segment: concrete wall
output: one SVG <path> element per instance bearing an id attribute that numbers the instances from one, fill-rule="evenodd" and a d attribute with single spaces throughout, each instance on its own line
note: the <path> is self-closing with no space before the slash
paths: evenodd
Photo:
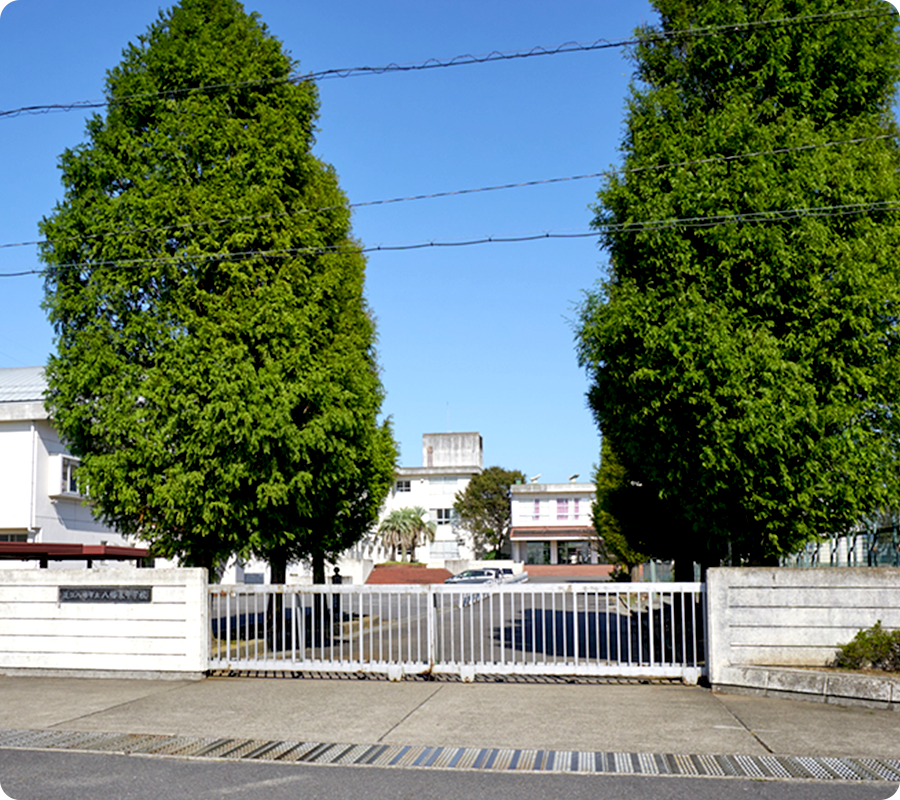
<path id="1" fill-rule="evenodd" d="M 880 620 L 885 629 L 900 629 L 900 568 L 832 568 L 810 569 L 771 568 L 716 568 L 708 571 L 709 675 L 711 683 L 740 685 L 743 681 L 742 667 L 760 666 L 781 667 L 822 667 L 834 658 L 837 647 L 851 640 L 859 630 L 870 627 Z"/>
<path id="2" fill-rule="evenodd" d="M 465 433 L 439 433 L 423 434 L 423 467 L 472 467 L 483 468 L 483 447 L 482 438 L 478 432 L 469 432 Z"/>
<path id="3" fill-rule="evenodd" d="M 209 622 L 206 574 L 202 569 L 150 569 L 118 568 L 83 570 L 0 570 L 0 674 L 65 674 L 86 676 L 199 677 L 208 670 Z M 60 602 L 60 587 L 152 587 L 152 603 Z"/>

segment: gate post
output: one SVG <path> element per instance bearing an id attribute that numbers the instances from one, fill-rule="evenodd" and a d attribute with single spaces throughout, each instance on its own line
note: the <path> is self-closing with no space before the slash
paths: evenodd
<path id="1" fill-rule="evenodd" d="M 436 613 L 435 609 L 437 596 L 432 585 L 428 583 L 427 589 L 426 620 L 427 655 L 428 667 L 429 673 L 434 669 L 436 657 Z"/>
<path id="2" fill-rule="evenodd" d="M 493 598 L 499 595 L 499 624 L 501 643 L 500 658 L 501 664 L 506 664 L 506 642 L 505 619 L 505 610 L 504 606 L 505 596 L 501 590 L 499 584 L 491 587 L 489 595 L 491 604 L 493 604 Z M 483 608 L 484 604 L 482 602 L 480 609 L 483 616 Z M 473 661 L 475 661 L 473 652 Z"/>

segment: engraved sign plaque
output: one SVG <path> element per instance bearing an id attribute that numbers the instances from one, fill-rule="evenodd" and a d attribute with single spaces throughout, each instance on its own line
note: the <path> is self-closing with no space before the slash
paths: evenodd
<path id="1" fill-rule="evenodd" d="M 58 603 L 152 603 L 152 586 L 59 586 Z"/>

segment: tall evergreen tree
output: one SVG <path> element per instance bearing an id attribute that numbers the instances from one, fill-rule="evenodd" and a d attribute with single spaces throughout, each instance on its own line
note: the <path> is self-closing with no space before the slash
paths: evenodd
<path id="1" fill-rule="evenodd" d="M 89 119 L 86 143 L 65 152 L 60 160 L 66 197 L 43 222 L 47 309 L 57 336 L 57 351 L 48 365 L 48 406 L 63 436 L 81 460 L 80 474 L 102 519 L 151 543 L 155 553 L 212 569 L 236 552 L 269 558 L 277 581 L 290 560 L 311 556 L 317 580 L 324 580 L 324 562 L 354 542 L 373 522 L 392 481 L 396 450 L 388 423 L 378 421 L 383 394 L 374 351 L 375 329 L 363 295 L 365 261 L 351 235 L 349 208 L 333 169 L 311 154 L 319 102 L 314 84 L 288 80 L 297 67 L 255 14 L 247 15 L 237 0 L 182 0 L 125 49 L 123 61 L 107 74 L 107 114 Z"/>
<path id="2" fill-rule="evenodd" d="M 464 490 L 455 496 L 454 509 L 459 518 L 460 525 L 472 532 L 475 551 L 480 553 L 490 547 L 494 557 L 500 557 L 503 550 L 510 548 L 510 531 L 512 516 L 510 486 L 515 483 L 524 483 L 526 478 L 521 470 L 508 470 L 498 466 L 492 466 L 473 476 Z"/>
<path id="3" fill-rule="evenodd" d="M 589 400 L 599 426 L 630 477 L 671 510 L 673 545 L 686 567 L 692 559 L 711 564 L 727 554 L 746 563 L 769 563 L 823 532 L 844 529 L 872 509 L 891 504 L 897 492 L 898 314 L 900 303 L 900 229 L 894 207 L 900 188 L 897 129 L 892 110 L 900 64 L 896 13 L 885 5 L 855 0 L 654 0 L 661 24 L 637 30 L 636 74 L 627 108 L 623 171 L 609 178 L 600 190 L 595 223 L 611 259 L 607 277 L 583 302 L 578 333 L 579 356 L 592 378 Z"/>
<path id="4" fill-rule="evenodd" d="M 601 441 L 601 460 L 594 479 L 596 490 L 595 499 L 592 505 L 592 521 L 598 536 L 602 538 L 605 551 L 630 578 L 634 579 L 634 568 L 649 559 L 639 548 L 642 544 L 642 533 L 652 534 L 660 529 L 653 526 L 643 526 L 629 515 L 630 511 L 639 513 L 644 507 L 638 494 L 641 487 L 629 480 L 625 470 L 618 461 L 606 438 Z M 661 521 L 665 527 L 667 521 Z"/>

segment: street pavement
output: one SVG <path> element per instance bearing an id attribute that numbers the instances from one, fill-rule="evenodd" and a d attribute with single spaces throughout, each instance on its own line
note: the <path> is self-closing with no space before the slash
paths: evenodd
<path id="1" fill-rule="evenodd" d="M 370 678 L 209 678 L 199 681 L 16 677 L 0 677 L 0 729 L 33 729 L 358 743 L 619 752 L 820 756 L 900 759 L 900 715 L 896 711 L 853 708 L 782 699 L 714 693 L 704 688 L 673 683 L 523 682 L 390 681 Z"/>

